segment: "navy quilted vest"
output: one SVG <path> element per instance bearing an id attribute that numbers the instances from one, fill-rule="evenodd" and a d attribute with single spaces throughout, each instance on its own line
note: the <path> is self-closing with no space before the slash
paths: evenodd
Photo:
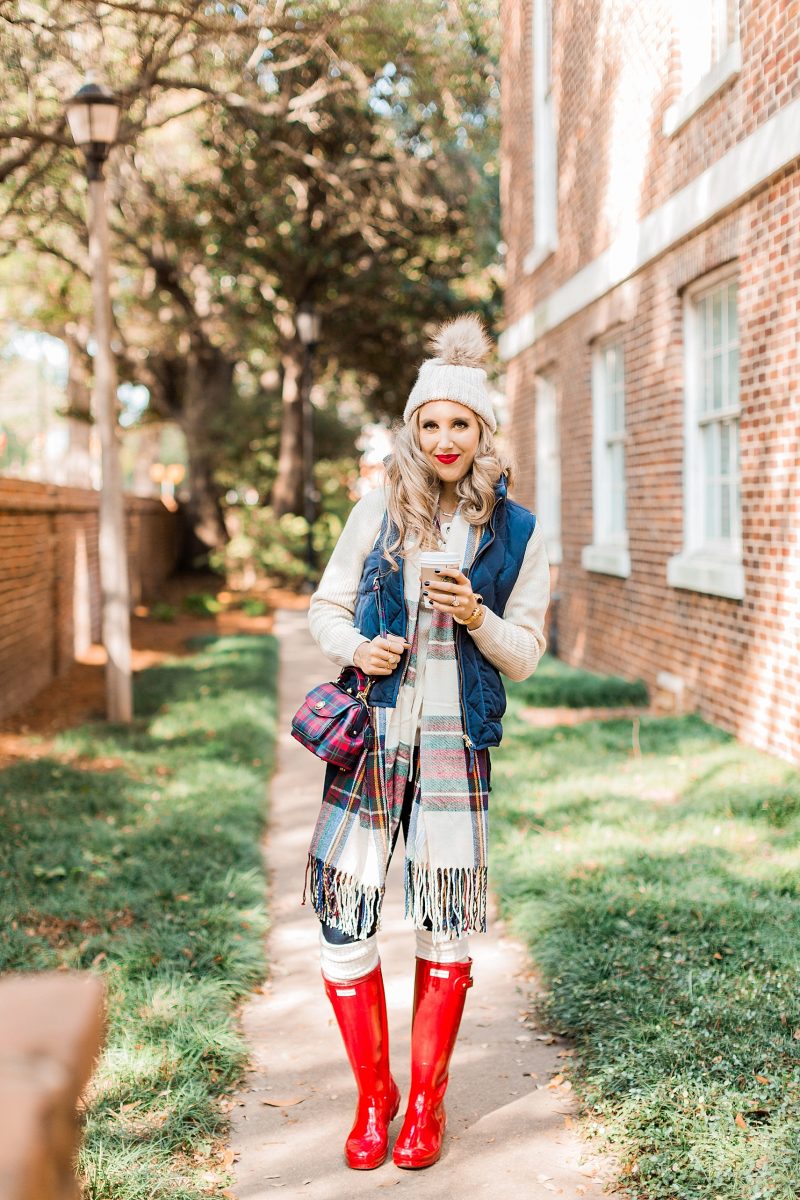
<path id="1" fill-rule="evenodd" d="M 475 592 L 482 594 L 484 604 L 501 617 L 517 577 L 537 518 L 521 505 L 507 498 L 506 480 L 503 474 L 495 487 L 496 502 L 488 524 L 484 529 L 468 576 Z M 462 717 L 469 745 L 476 750 L 500 744 L 502 736 L 502 719 L 506 706 L 505 690 L 499 671 L 480 652 L 466 629 L 454 622 L 456 652 L 459 668 Z M 391 633 L 406 638 L 407 625 L 402 558 L 398 558 L 399 570 L 394 570 L 382 556 L 381 547 L 387 516 L 377 539 L 364 564 L 354 611 L 354 626 L 367 638 L 371 639 L 381 633 Z M 368 700 L 371 705 L 392 708 L 395 704 L 409 651 L 405 651 L 391 675 L 374 677 Z"/>

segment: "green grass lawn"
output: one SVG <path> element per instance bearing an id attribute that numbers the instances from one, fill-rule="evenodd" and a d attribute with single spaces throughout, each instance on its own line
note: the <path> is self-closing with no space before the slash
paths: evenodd
<path id="1" fill-rule="evenodd" d="M 0 773 L 0 969 L 91 968 L 103 974 L 109 994 L 109 1036 L 96 1074 L 79 1166 L 88 1200 L 191 1200 L 220 1193 L 230 1177 L 218 1153 L 227 1122 L 224 1099 L 240 1076 L 247 1052 L 234 1023 L 233 1008 L 266 974 L 263 939 L 267 924 L 259 841 L 266 815 L 266 783 L 273 765 L 277 644 L 272 637 L 233 636 L 195 639 L 200 652 L 147 671 L 136 679 L 135 722 L 131 728 L 97 723 L 60 734 L 55 750 L 121 760 L 113 769 L 87 769 L 52 758 L 22 762 Z"/>
<path id="2" fill-rule="evenodd" d="M 743 746 L 697 717 L 640 719 L 638 756 L 629 718 L 554 729 L 533 729 L 520 718 L 521 705 L 530 703 L 531 682 L 510 686 L 503 744 L 493 757 L 491 812 L 493 881 L 505 919 L 528 944 L 546 985 L 540 1016 L 551 1029 L 576 1039 L 570 1080 L 590 1112 L 590 1132 L 612 1145 L 622 1162 L 621 1184 L 640 1200 L 791 1200 L 800 1195 L 800 772 Z"/>
<path id="3" fill-rule="evenodd" d="M 648 704 L 648 691 L 642 680 L 630 681 L 614 676 L 604 676 L 571 667 L 546 652 L 534 673 L 527 681 L 514 685 L 514 694 L 519 701 L 530 706 L 547 707 L 614 707 Z"/>

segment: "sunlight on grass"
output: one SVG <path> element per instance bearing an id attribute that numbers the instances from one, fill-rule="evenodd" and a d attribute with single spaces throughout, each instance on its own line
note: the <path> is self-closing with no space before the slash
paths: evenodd
<path id="1" fill-rule="evenodd" d="M 539 707 L 613 707 L 648 704 L 647 688 L 641 680 L 629 681 L 617 676 L 602 676 L 571 667 L 545 652 L 534 674 L 528 680 L 515 685 L 515 693 L 520 702 Z"/>
<path id="2" fill-rule="evenodd" d="M 593 1133 L 610 1140 L 623 1161 L 623 1184 L 639 1200 L 796 1200 L 800 1178 L 800 773 L 778 760 L 759 754 L 696 717 L 640 719 L 638 757 L 629 719 L 550 729 L 532 729 L 520 716 L 531 687 L 511 684 L 503 745 L 493 758 L 491 807 L 493 880 L 505 919 L 528 944 L 547 985 L 540 1016 L 550 1027 L 575 1038 L 579 1052 L 571 1067 L 573 1084 L 591 1111 Z"/>
<path id="3" fill-rule="evenodd" d="M 197 638 L 199 654 L 160 665 L 136 677 L 135 720 L 131 728 L 97 723 L 59 734 L 55 753 L 111 757 L 122 763 L 118 769 L 98 771 L 52 758 L 20 763 L 0 773 L 0 969 L 37 970 L 63 965 L 102 972 L 109 994 L 109 1036 L 91 1086 L 84 1142 L 79 1161 L 86 1200 L 197 1200 L 208 1193 L 208 1173 L 217 1170 L 221 1187 L 231 1178 L 216 1158 L 227 1123 L 222 1100 L 240 1078 L 247 1052 L 232 1015 L 235 1003 L 264 978 L 265 886 L 259 843 L 266 815 L 266 786 L 274 756 L 276 641 L 268 637 Z"/>

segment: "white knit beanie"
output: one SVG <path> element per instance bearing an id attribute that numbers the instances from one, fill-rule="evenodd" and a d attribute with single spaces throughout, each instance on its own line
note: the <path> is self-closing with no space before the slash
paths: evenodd
<path id="1" fill-rule="evenodd" d="M 433 335 L 432 344 L 437 356 L 423 362 L 405 407 L 403 417 L 406 424 L 417 408 L 431 400 L 439 399 L 455 401 L 471 409 L 485 421 L 493 433 L 497 428 L 486 383 L 487 375 L 481 365 L 493 345 L 478 315 L 470 312 L 442 324 Z"/>

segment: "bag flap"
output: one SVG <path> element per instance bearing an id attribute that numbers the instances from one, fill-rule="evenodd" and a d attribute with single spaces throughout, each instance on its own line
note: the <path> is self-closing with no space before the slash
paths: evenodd
<path id="1" fill-rule="evenodd" d="M 340 716 L 347 712 L 360 710 L 364 706 L 362 701 L 343 692 L 335 684 L 328 683 L 319 685 L 308 693 L 304 705 L 305 710 L 322 719 Z"/>

